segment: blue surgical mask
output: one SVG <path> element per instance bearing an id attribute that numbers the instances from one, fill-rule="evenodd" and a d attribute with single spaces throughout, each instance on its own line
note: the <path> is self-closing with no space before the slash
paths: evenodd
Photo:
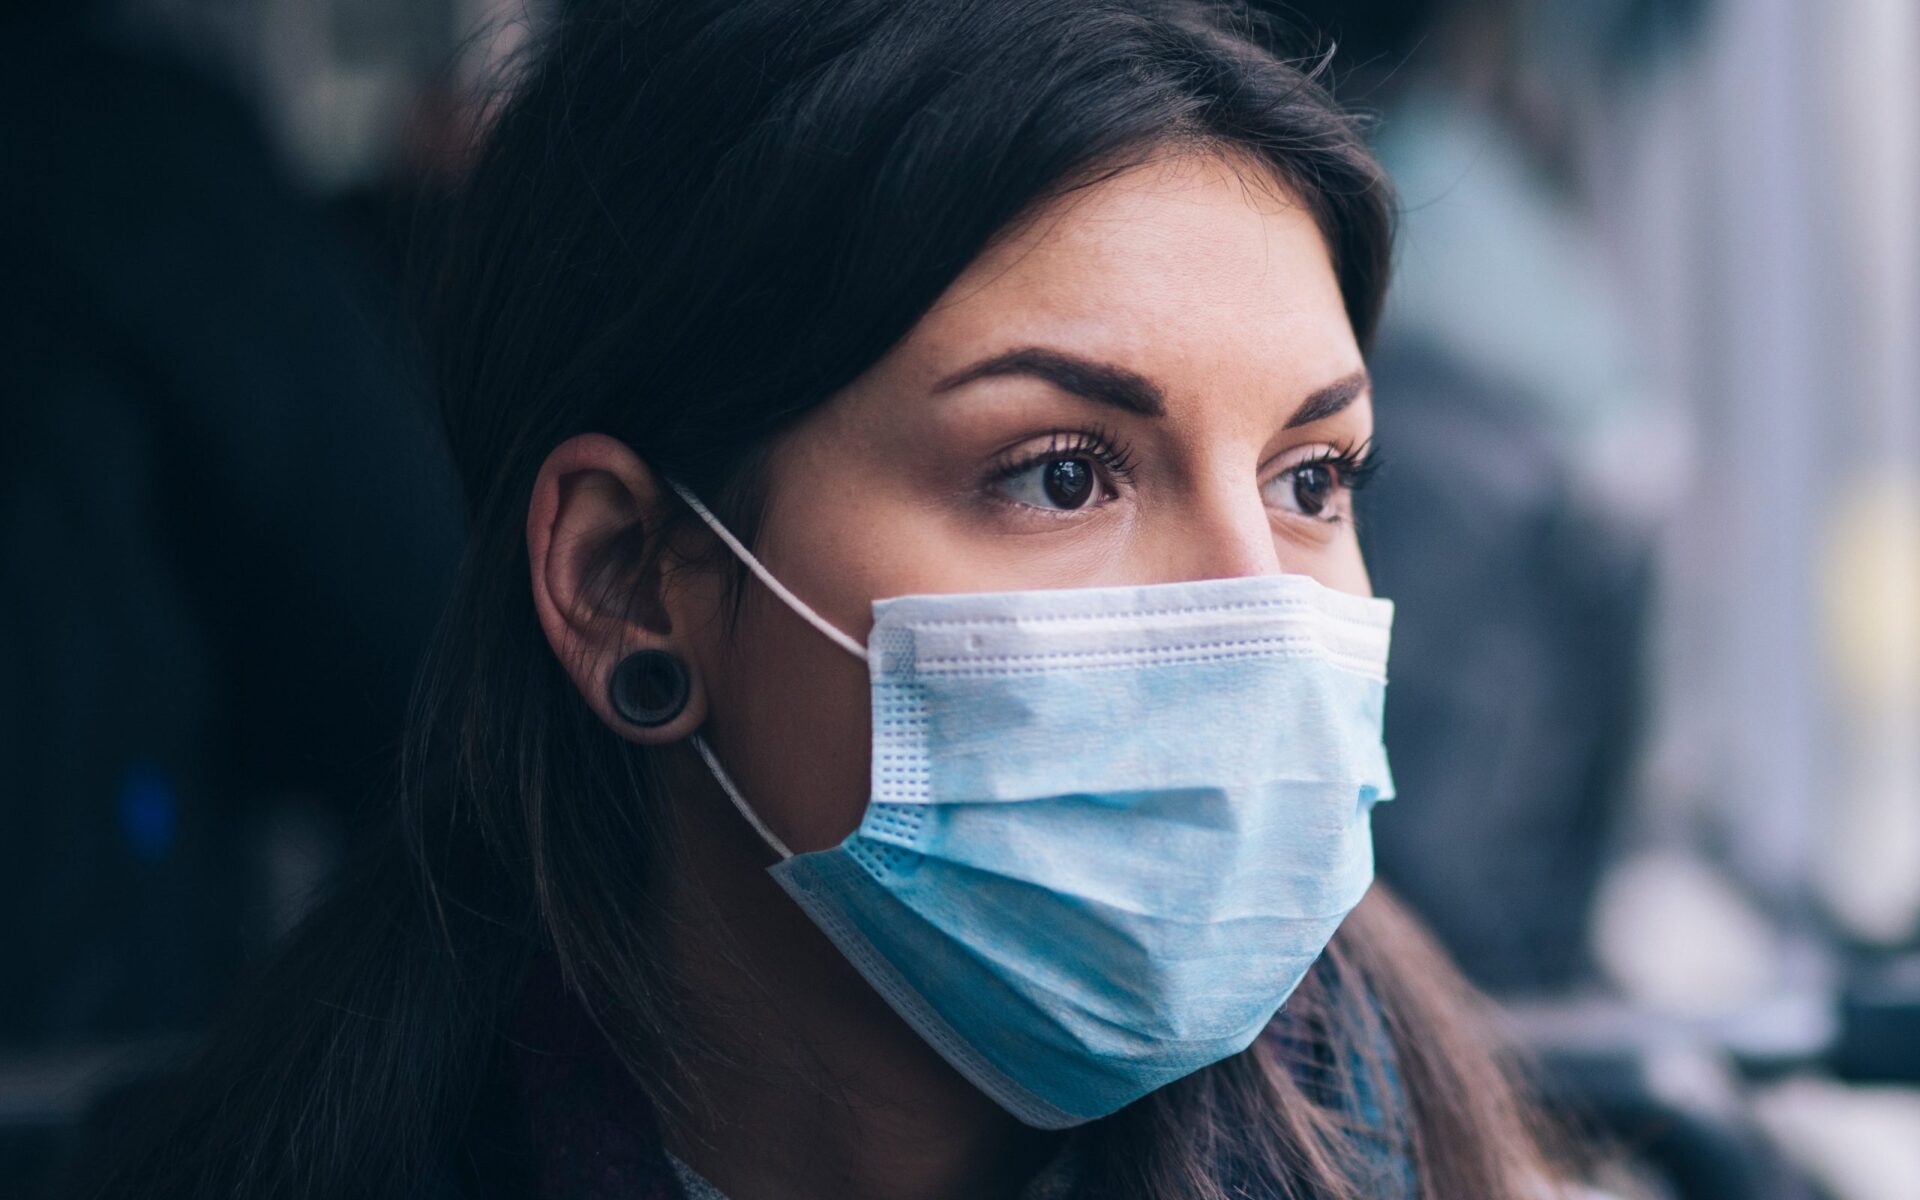
<path id="1" fill-rule="evenodd" d="M 738 809 L 782 858 L 770 873 L 898 1013 L 964 1076 L 1025 1123 L 1052 1130 L 1086 1123 L 1250 1045 L 1291 993 L 1373 880 L 1370 807 L 1394 793 L 1380 733 L 1392 603 L 1334 591 L 1305 576 L 1287 574 L 1124 587 L 910 596 L 877 601 L 864 647 L 792 595 L 691 493 L 679 494 L 779 598 L 828 637 L 869 664 L 872 712 L 871 794 L 860 827 L 834 848 L 793 855 L 758 817 L 702 738 L 695 744 Z"/>

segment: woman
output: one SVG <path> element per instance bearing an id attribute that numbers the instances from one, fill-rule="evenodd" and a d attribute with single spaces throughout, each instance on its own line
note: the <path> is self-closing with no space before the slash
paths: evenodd
<path id="1" fill-rule="evenodd" d="M 454 218 L 436 283 L 443 414 L 471 505 L 471 550 L 414 713 L 393 837 L 321 907 L 168 1107 L 169 1124 L 114 1172 L 110 1193 L 244 1196 L 1537 1197 L 1549 1178 L 1512 1091 L 1464 1018 L 1461 986 L 1383 896 L 1368 898 L 1370 810 L 1392 793 L 1377 729 L 1389 606 L 1369 596 L 1351 506 L 1375 461 L 1362 347 L 1379 313 L 1390 247 L 1389 191 L 1348 121 L 1246 15 L 1188 0 L 632 0 L 571 6 L 496 119 Z"/>

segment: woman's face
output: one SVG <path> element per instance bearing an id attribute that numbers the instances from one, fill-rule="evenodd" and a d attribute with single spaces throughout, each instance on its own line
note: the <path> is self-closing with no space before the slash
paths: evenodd
<path id="1" fill-rule="evenodd" d="M 864 642 L 873 600 L 905 594 L 1089 587 L 1291 572 L 1358 594 L 1370 590 L 1352 521 L 1346 466 L 1372 435 L 1367 380 L 1322 236 L 1313 220 L 1253 166 L 1210 157 L 1166 158 L 1067 196 L 983 254 L 893 351 L 782 439 L 766 468 L 767 510 L 754 550 L 781 581 L 836 626 Z M 668 591 L 676 650 L 692 660 L 711 744 L 761 818 L 797 853 L 832 846 L 858 826 L 867 801 L 870 715 L 867 668 L 753 583 L 736 625 L 723 619 L 720 574 L 680 572 Z"/>

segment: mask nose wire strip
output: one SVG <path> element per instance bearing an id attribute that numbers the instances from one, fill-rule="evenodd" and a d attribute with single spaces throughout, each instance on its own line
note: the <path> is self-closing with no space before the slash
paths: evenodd
<path id="1" fill-rule="evenodd" d="M 742 794 L 721 765 L 703 737 L 696 733 L 690 738 L 713 775 L 743 818 L 750 824 L 763 840 L 775 850 L 783 860 L 792 858 L 793 854 L 785 845 L 760 819 L 746 802 Z"/>
<path id="2" fill-rule="evenodd" d="M 865 647 L 829 622 L 802 601 L 774 576 L 711 512 L 694 494 L 677 482 L 667 481 L 680 497 L 754 574 L 766 586 L 798 615 L 835 643 L 863 661 L 868 657 Z"/>

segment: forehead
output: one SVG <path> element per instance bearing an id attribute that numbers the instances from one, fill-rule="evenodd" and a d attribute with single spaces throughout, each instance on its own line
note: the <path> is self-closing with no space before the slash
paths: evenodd
<path id="1" fill-rule="evenodd" d="M 1041 341 L 1108 358 L 1160 379 L 1172 395 L 1189 382 L 1228 387 L 1256 376 L 1262 389 L 1309 391 L 1360 366 L 1360 358 L 1328 252 L 1314 217 L 1267 173 L 1252 162 L 1209 155 L 1166 156 L 1058 198 L 1005 235 L 967 268 L 900 346 L 914 368 L 931 378 L 1005 344 Z"/>

